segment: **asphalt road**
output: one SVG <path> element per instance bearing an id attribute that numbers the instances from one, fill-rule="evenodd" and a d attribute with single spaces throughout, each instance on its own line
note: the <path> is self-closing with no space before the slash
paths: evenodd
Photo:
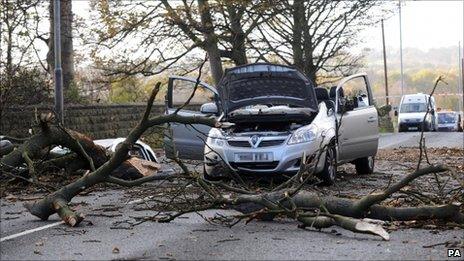
<path id="1" fill-rule="evenodd" d="M 297 223 L 285 220 L 271 222 L 257 221 L 246 225 L 241 223 L 232 228 L 210 224 L 197 214 L 186 215 L 168 224 L 149 222 L 145 222 L 130 228 L 125 221 L 134 221 L 134 217 L 153 215 L 154 212 L 133 210 L 133 198 L 129 198 L 127 190 L 112 190 L 114 191 L 93 192 L 86 196 L 78 196 L 72 201 L 79 205 L 79 210 L 87 215 L 82 225 L 76 228 L 69 228 L 62 224 L 56 224 L 61 220 L 55 215 L 48 221 L 41 221 L 32 216 L 21 206 L 25 201 L 1 198 L 0 247 L 0 260 L 37 259 L 163 259 L 262 259 L 266 260 L 297 259 L 381 259 L 385 260 L 400 259 L 447 259 L 447 247 L 443 245 L 432 247 L 423 247 L 450 241 L 463 240 L 463 230 L 417 229 L 401 229 L 390 231 L 391 241 L 383 241 L 375 236 L 356 234 L 337 227 L 326 229 L 319 231 L 298 229 Z M 430 147 L 453 147 L 462 148 L 463 133 L 427 133 L 426 138 Z M 382 134 L 379 148 L 393 148 L 403 146 L 415 146 L 418 138 L 417 133 L 403 133 L 399 134 Z M 201 213 L 205 216 L 213 216 L 217 211 L 212 210 Z M 8 235 L 16 238 L 4 240 Z M 43 227 L 50 224 L 55 226 Z"/>
<path id="2" fill-rule="evenodd" d="M 463 132 L 425 132 L 424 134 L 425 140 L 427 147 L 436 148 L 446 147 L 451 148 L 464 148 L 464 136 Z M 401 133 L 384 133 L 380 135 L 379 145 L 379 149 L 389 149 L 403 147 L 417 147 L 419 143 L 420 137 L 420 132 L 403 132 Z"/>

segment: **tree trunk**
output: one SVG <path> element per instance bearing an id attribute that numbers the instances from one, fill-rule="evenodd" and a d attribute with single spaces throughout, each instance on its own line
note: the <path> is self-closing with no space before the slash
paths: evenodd
<path id="1" fill-rule="evenodd" d="M 14 27 L 9 23 L 15 21 L 10 21 L 11 19 L 11 14 L 15 12 L 14 11 L 12 7 L 12 3 L 11 3 L 7 1 L 2 1 L 2 23 L 4 23 L 4 27 L 2 31 L 6 31 L 7 35 L 6 39 L 0 39 L 0 44 L 2 40 L 7 42 L 6 43 L 6 62 L 5 66 L 6 72 L 6 77 L 9 88 L 9 81 L 11 78 L 13 73 L 12 56 L 12 50 L 13 42 L 12 38 Z"/>
<path id="2" fill-rule="evenodd" d="M 61 0 L 60 4 L 61 20 L 61 57 L 62 61 L 63 83 L 63 87 L 65 92 L 71 88 L 73 84 L 74 80 L 74 57 L 73 46 L 72 25 L 73 21 L 72 4 L 72 0 Z M 48 44 L 49 49 L 47 55 L 47 62 L 49 66 L 49 73 L 54 76 L 54 19 L 53 14 L 54 10 L 53 5 L 54 0 L 50 0 L 49 10 L 50 16 L 50 36 Z"/>
<path id="3" fill-rule="evenodd" d="M 208 52 L 211 73 L 215 84 L 218 84 L 222 77 L 223 71 L 220 52 L 218 46 L 218 41 L 217 37 L 214 32 L 213 20 L 212 20 L 210 7 L 207 0 L 198 0 L 198 6 L 201 18 L 201 23 L 204 29 L 203 34 L 205 38 L 204 45 L 204 49 Z"/>
<path id="4" fill-rule="evenodd" d="M 316 83 L 317 78 L 316 75 L 316 67 L 314 64 L 313 56 L 314 52 L 313 41 L 308 25 L 308 21 L 305 17 L 304 22 L 303 26 L 302 24 L 303 36 L 303 48 L 304 52 L 303 67 L 303 72 L 304 72 L 306 76 L 308 76 L 313 83 Z"/>
<path id="5" fill-rule="evenodd" d="M 305 21 L 305 17 L 304 2 L 302 1 L 295 1 L 293 4 L 293 10 L 292 8 L 293 16 L 293 25 L 292 29 L 293 33 L 292 49 L 293 55 L 294 66 L 302 71 L 304 69 L 303 54 L 302 42 L 303 26 Z"/>
<path id="6" fill-rule="evenodd" d="M 232 37 L 231 42 L 232 43 L 231 58 L 236 65 L 243 65 L 248 63 L 246 54 L 245 41 L 246 38 L 241 23 L 242 16 L 244 7 L 237 7 L 231 4 L 227 5 L 227 11 L 229 15 L 230 19 L 230 25 Z"/>
<path id="7" fill-rule="evenodd" d="M 303 72 L 314 83 L 316 83 L 316 69 L 313 63 L 313 57 L 314 49 L 312 45 L 312 36 L 309 29 L 308 24 L 308 19 L 306 16 L 304 2 L 302 1 L 295 1 L 293 4 L 293 25 L 292 29 L 293 33 L 293 40 L 292 45 L 293 57 L 294 65 Z"/>

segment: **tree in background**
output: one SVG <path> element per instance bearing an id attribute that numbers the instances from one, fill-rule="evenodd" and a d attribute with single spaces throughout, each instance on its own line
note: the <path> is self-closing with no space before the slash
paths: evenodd
<path id="1" fill-rule="evenodd" d="M 76 96 L 71 94 L 76 91 L 70 89 L 76 88 L 74 85 L 74 61 L 73 38 L 73 23 L 72 0 L 60 0 L 61 26 L 61 55 L 63 78 L 63 88 L 66 96 Z M 48 70 L 51 75 L 54 75 L 54 8 L 53 4 L 54 0 L 50 0 L 49 9 L 50 19 L 49 17 L 50 25 L 49 38 L 45 40 L 48 45 L 47 61 L 48 65 Z"/>
<path id="2" fill-rule="evenodd" d="M 142 102 L 146 97 L 148 93 L 144 90 L 142 80 L 134 76 L 129 76 L 115 81 L 111 85 L 109 96 L 110 101 L 116 103 L 121 103 Z"/>
<path id="3" fill-rule="evenodd" d="M 40 19 L 37 9 L 40 5 L 40 0 L 31 1 L 27 0 L 16 1 L 6 0 L 1 0 L 0 11 L 0 17 L 1 25 L 0 29 L 1 37 L 0 53 L 1 57 L 0 62 L 0 68 L 5 80 L 9 82 L 14 75 L 17 69 L 23 66 L 28 66 L 32 64 L 32 48 L 36 53 L 34 42 L 38 35 L 36 34 Z"/>
<path id="4" fill-rule="evenodd" d="M 45 71 L 49 73 L 49 78 L 54 75 L 53 20 L 53 0 L 0 0 L 1 38 L 2 44 L 0 48 L 1 52 L 0 66 L 2 78 L 11 84 L 2 84 L 2 89 L 0 92 L 2 101 L 14 94 L 10 94 L 13 84 L 10 79 L 18 78 L 18 73 L 25 73 L 24 79 L 31 79 L 29 75 L 38 73 L 36 69 L 39 66 Z M 71 0 L 61 0 L 61 7 L 62 58 L 63 80 L 66 97 L 78 96 L 77 90 L 71 90 L 74 86 L 74 55 L 72 38 L 73 18 Z M 17 89 L 16 94 L 22 96 L 18 91 L 22 90 L 27 92 L 27 85 L 36 86 L 34 82 L 30 84 L 21 81 L 26 87 Z M 48 53 L 45 60 L 41 51 L 48 47 Z M 43 31 L 45 23 L 49 23 L 49 30 Z M 48 90 L 50 84 L 41 87 Z M 34 89 L 29 91 L 34 93 Z M 49 11 L 47 15 L 47 6 Z"/>
<path id="5" fill-rule="evenodd" d="M 45 73 L 38 68 L 39 64 L 43 65 L 38 57 L 38 41 L 35 41 L 41 37 L 38 27 L 41 20 L 40 11 L 44 4 L 39 0 L 21 0 L 17 1 L 7 0 L 0 0 L 0 121 L 1 123 L 5 107 L 13 105 L 25 105 L 41 103 L 46 101 L 49 93 L 49 81 Z"/>
<path id="6" fill-rule="evenodd" d="M 120 1 L 94 0 L 90 2 L 92 13 L 85 22 L 90 26 L 80 33 L 91 51 L 92 69 L 103 69 L 99 81 L 114 82 L 130 76 L 152 76 L 175 71 L 181 74 L 189 74 L 197 68 L 206 53 L 208 54 L 211 82 L 217 83 L 221 77 L 224 67 L 259 61 L 267 61 L 294 65 L 302 70 L 314 80 L 324 81 L 333 76 L 341 76 L 352 72 L 361 63 L 357 57 L 349 54 L 357 32 L 375 20 L 370 13 L 374 15 L 383 14 L 376 11 L 377 1 L 289 1 L 285 0 L 267 1 L 241 0 L 230 1 L 222 0 L 142 1 Z M 61 1 L 62 25 L 62 56 L 65 88 L 69 89 L 73 84 L 83 82 L 74 78 L 73 23 L 76 27 L 71 0 Z M 40 19 L 46 18 L 50 19 L 50 30 L 45 34 L 38 35 L 50 48 L 47 57 L 47 71 L 53 72 L 53 16 L 42 15 Z M 64 92 L 73 97 L 83 92 L 74 88 Z M 48 0 L 50 15 L 53 10 L 52 0 Z"/>
<path id="7" fill-rule="evenodd" d="M 276 13 L 271 4 L 266 1 L 251 1 L 247 0 L 223 1 L 194 0 L 150 2 L 143 1 L 133 2 L 112 2 L 105 0 L 93 1 L 93 7 L 97 10 L 100 20 L 93 25 L 92 29 L 96 29 L 98 37 L 89 41 L 94 47 L 93 55 L 100 65 L 108 70 L 109 75 L 127 75 L 142 74 L 146 76 L 159 74 L 169 69 L 183 69 L 187 72 L 194 70 L 203 56 L 202 52 L 208 53 L 209 65 L 213 80 L 216 84 L 222 76 L 224 60 L 229 60 L 236 65 L 246 64 L 248 60 L 247 39 L 259 25 Z M 113 56 L 116 49 L 121 57 L 117 57 L 102 54 L 110 49 Z M 100 27 L 101 21 L 106 26 Z"/>
<path id="8" fill-rule="evenodd" d="M 356 36 L 363 29 L 379 20 L 386 10 L 382 2 L 361 0 L 353 1 L 321 1 L 317 0 L 297 1 L 281 0 L 277 3 L 282 11 L 274 18 L 259 26 L 259 37 L 254 40 L 254 49 L 258 53 L 272 54 L 282 63 L 295 66 L 301 70 L 315 82 L 325 82 L 334 76 L 338 77 L 350 74 L 361 65 L 360 56 L 353 56 L 349 50 L 360 41 Z M 261 55 L 262 60 L 267 60 L 266 55 Z"/>

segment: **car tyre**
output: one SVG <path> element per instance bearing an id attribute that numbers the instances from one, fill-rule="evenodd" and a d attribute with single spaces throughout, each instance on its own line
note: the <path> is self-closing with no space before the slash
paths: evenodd
<path id="1" fill-rule="evenodd" d="M 207 173 L 204 164 L 203 167 L 203 179 L 207 180 L 208 181 L 219 181 L 223 179 L 222 177 L 218 177 L 212 176 Z"/>
<path id="2" fill-rule="evenodd" d="M 374 165 L 375 161 L 373 156 L 368 156 L 370 157 L 362 158 L 358 159 L 354 162 L 357 174 L 372 174 L 374 170 Z"/>
<path id="3" fill-rule="evenodd" d="M 318 175 L 321 180 L 323 185 L 330 185 L 334 184 L 336 176 L 337 170 L 336 151 L 334 145 L 330 146 L 326 153 L 326 155 L 323 169 Z"/>
<path id="4" fill-rule="evenodd" d="M 398 127 L 398 132 L 405 132 L 406 130 L 407 129 L 402 126 L 400 124 Z"/>
<path id="5" fill-rule="evenodd" d="M 430 132 L 431 130 L 431 124 L 427 123 L 426 124 L 422 124 L 422 127 L 420 127 L 424 129 L 423 130 L 421 129 L 423 132 Z"/>

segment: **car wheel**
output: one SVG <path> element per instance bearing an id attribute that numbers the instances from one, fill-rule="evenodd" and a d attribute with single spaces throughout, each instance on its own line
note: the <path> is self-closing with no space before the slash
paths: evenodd
<path id="1" fill-rule="evenodd" d="M 219 181 L 223 178 L 220 177 L 217 177 L 209 175 L 207 172 L 205 167 L 203 163 L 203 179 L 210 181 Z"/>
<path id="2" fill-rule="evenodd" d="M 336 177 L 337 167 L 336 156 L 336 152 L 334 147 L 329 147 L 329 148 L 326 153 L 325 162 L 323 171 L 318 174 L 319 178 L 323 180 L 323 185 L 332 185 L 334 182 Z"/>
<path id="3" fill-rule="evenodd" d="M 427 124 L 422 124 L 420 127 L 420 131 L 427 132 L 428 132 L 430 128 L 429 129 L 429 125 L 426 123 Z"/>
<path id="4" fill-rule="evenodd" d="M 372 174 L 374 170 L 374 158 L 373 156 L 369 156 L 371 157 L 361 158 L 354 161 L 356 162 L 354 162 L 357 174 Z"/>

